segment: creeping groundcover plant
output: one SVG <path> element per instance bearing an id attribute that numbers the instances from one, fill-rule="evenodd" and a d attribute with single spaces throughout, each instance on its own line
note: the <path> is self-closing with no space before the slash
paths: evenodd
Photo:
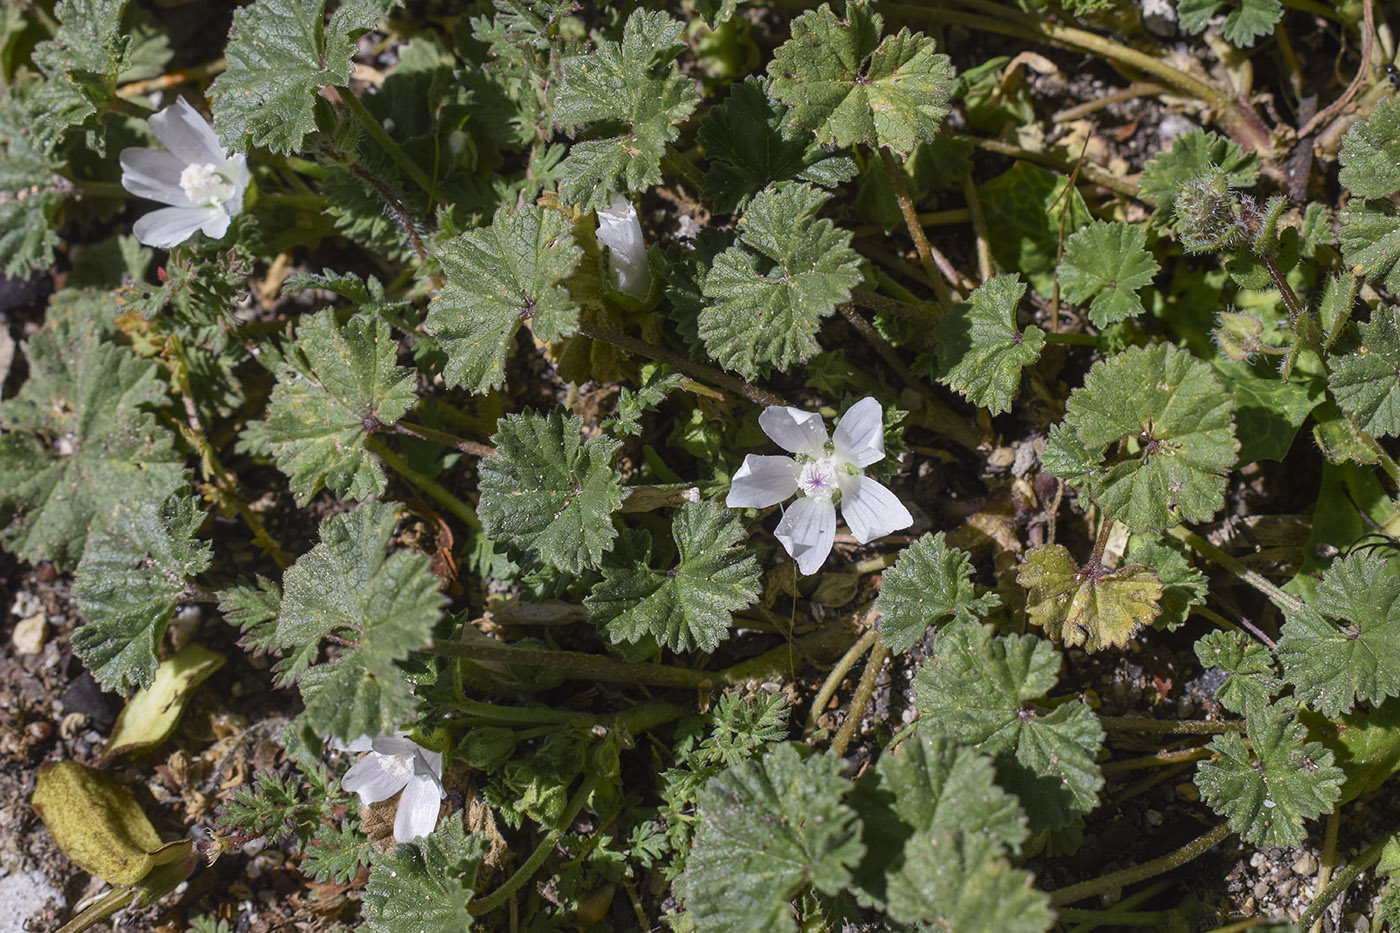
<path id="1" fill-rule="evenodd" d="M 0 6 L 0 587 L 7 612 L 0 669 L 0 824 L 26 844 L 5 855 L 0 913 L 26 929 L 482 931 L 783 931 L 1356 930 L 1400 929 L 1400 202 L 1395 0 L 1256 0 L 636 1 L 522 0 L 46 0 Z"/>

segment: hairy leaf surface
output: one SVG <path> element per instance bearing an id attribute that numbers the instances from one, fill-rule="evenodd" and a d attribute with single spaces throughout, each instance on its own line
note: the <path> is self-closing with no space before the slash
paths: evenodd
<path id="1" fill-rule="evenodd" d="M 944 621 L 971 622 L 978 620 L 1001 604 L 995 592 L 978 596 L 970 578 L 972 573 L 971 557 L 964 551 L 946 546 L 944 532 L 921 537 L 900 554 L 895 565 L 884 574 L 874 609 L 883 616 L 880 627 L 882 639 L 893 652 L 902 653 L 912 647 L 930 625 Z"/>

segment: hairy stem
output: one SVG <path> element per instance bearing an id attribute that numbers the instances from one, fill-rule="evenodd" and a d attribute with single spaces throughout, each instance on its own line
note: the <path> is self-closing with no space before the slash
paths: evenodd
<path id="1" fill-rule="evenodd" d="M 371 137 L 405 174 L 427 194 L 430 200 L 435 198 L 436 192 L 433 181 L 398 145 L 389 135 L 382 125 L 367 109 L 357 95 L 345 87 L 339 96 L 346 107 Z"/>
<path id="2" fill-rule="evenodd" d="M 1271 600 L 1277 606 L 1286 612 L 1298 612 L 1304 607 L 1301 600 L 1285 592 L 1266 578 L 1244 566 L 1244 564 L 1208 542 L 1200 535 L 1180 525 L 1170 529 L 1169 533 L 1201 554 L 1237 576 Z"/>
<path id="3" fill-rule="evenodd" d="M 1328 884 L 1312 903 L 1299 922 L 1299 929 L 1307 930 L 1321 919 L 1323 913 L 1338 896 L 1365 870 L 1378 861 L 1386 845 L 1399 831 L 1393 831 L 1383 836 L 1355 857 L 1351 863 Z"/>
<path id="4" fill-rule="evenodd" d="M 431 652 L 441 656 L 461 658 L 481 662 L 553 668 L 569 679 L 592 680 L 617 683 L 641 684 L 688 689 L 708 689 L 732 682 L 724 672 L 704 671 L 658 664 L 625 662 L 599 655 L 575 652 L 517 647 L 489 639 L 464 641 L 436 640 Z"/>
<path id="5" fill-rule="evenodd" d="M 489 458 L 497 456 L 497 451 L 492 447 L 432 428 L 407 422 L 400 421 L 393 424 L 393 430 L 397 433 L 415 436 L 449 447 L 478 458 Z"/>
<path id="6" fill-rule="evenodd" d="M 1113 730 L 1137 732 L 1171 734 L 1219 734 L 1233 732 L 1242 733 L 1246 730 L 1244 721 L 1188 720 L 1156 719 L 1150 717 L 1116 716 L 1100 716 L 1099 721 L 1105 730 Z"/>
<path id="7" fill-rule="evenodd" d="M 1148 879 L 1172 870 L 1194 860 L 1233 834 L 1228 823 L 1221 823 L 1211 830 L 1184 846 L 1162 857 L 1148 862 L 1050 892 L 1050 904 L 1057 907 Z"/>
<path id="8" fill-rule="evenodd" d="M 1207 748 L 1195 747 L 1174 751 L 1163 751 L 1151 755 L 1107 763 L 1101 767 L 1102 773 L 1107 774 L 1154 768 L 1190 762 L 1210 757 L 1214 753 Z"/>
<path id="9" fill-rule="evenodd" d="M 986 222 L 971 172 L 967 172 L 961 179 L 961 184 L 971 217 L 975 237 L 980 281 L 984 283 L 994 276 L 995 272 Z"/>
<path id="10" fill-rule="evenodd" d="M 670 365 L 694 379 L 712 384 L 761 405 L 767 406 L 787 404 L 780 397 L 707 365 L 693 361 L 669 349 L 626 334 L 602 325 L 583 322 L 579 328 L 579 333 L 639 356 Z"/>
<path id="11" fill-rule="evenodd" d="M 878 637 L 878 631 L 872 628 L 850 647 L 828 674 L 810 707 L 806 727 L 809 731 L 815 729 L 817 721 L 823 709 L 834 695 L 841 682 L 859 660 L 870 648 Z"/>
<path id="12" fill-rule="evenodd" d="M 584 782 L 569 801 L 558 822 L 515 873 L 490 894 L 472 901 L 468 906 L 469 912 L 475 916 L 483 915 L 500 906 L 532 878 L 548 857 L 559 840 L 575 820 L 602 779 L 602 774 L 595 773 L 586 775 Z"/>
<path id="13" fill-rule="evenodd" d="M 385 464 L 410 483 L 440 504 L 474 531 L 480 531 L 481 525 L 474 509 L 445 488 L 441 483 L 417 470 L 374 435 L 368 435 L 365 439 L 366 448 L 373 453 Z"/>
<path id="14" fill-rule="evenodd" d="M 854 736 L 872 696 L 885 661 L 891 653 L 876 631 L 876 638 L 861 679 L 847 711 L 847 715 L 831 744 L 830 750 L 838 757 L 844 754 Z"/>
<path id="15" fill-rule="evenodd" d="M 948 285 L 933 259 L 929 244 L 917 217 L 917 213 L 908 189 L 903 171 L 887 148 L 879 147 L 878 152 L 885 170 L 891 181 L 897 201 L 928 281 L 934 290 L 940 307 L 945 313 L 952 308 L 953 297 Z"/>

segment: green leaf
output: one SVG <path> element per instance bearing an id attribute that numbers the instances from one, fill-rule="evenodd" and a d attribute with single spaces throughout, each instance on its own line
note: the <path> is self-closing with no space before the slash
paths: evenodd
<path id="1" fill-rule="evenodd" d="M 241 644 L 251 651 L 261 653 L 271 652 L 275 649 L 276 635 L 276 621 L 280 612 L 281 600 L 281 588 L 274 582 L 260 575 L 253 582 L 243 579 L 218 592 L 219 608 L 228 622 L 241 630 L 244 636 Z"/>
<path id="2" fill-rule="evenodd" d="M 1218 358 L 1212 362 L 1218 375 L 1225 380 L 1227 390 L 1235 399 L 1235 416 L 1240 447 L 1238 466 L 1269 459 L 1282 461 L 1287 455 L 1299 430 L 1325 396 L 1323 380 L 1304 372 L 1302 367 L 1295 367 L 1293 378 L 1288 382 L 1281 381 L 1275 368 L 1266 361 L 1253 364 Z"/>
<path id="3" fill-rule="evenodd" d="M 399 346 L 385 322 L 356 317 L 339 327 L 334 310 L 326 309 L 300 322 L 293 344 L 284 351 L 265 420 L 252 423 L 245 432 L 245 443 L 272 454 L 280 470 L 290 478 L 290 489 L 303 506 L 325 486 L 343 498 L 362 499 L 383 493 L 387 482 L 381 466 L 366 448 L 366 441 L 381 424 L 393 424 L 412 407 L 416 399 L 417 375 L 396 363 Z"/>
<path id="4" fill-rule="evenodd" d="M 922 716 L 919 728 L 976 748 L 996 759 L 999 785 L 1018 795 L 1030 818 L 1032 831 L 1066 826 L 1094 807 L 1104 779 L 1094 759 L 1103 740 L 1103 731 L 1092 711 L 1078 699 L 1043 710 L 1031 703 L 1055 686 L 1061 659 L 1051 643 L 1035 636 L 993 637 L 990 628 L 977 624 L 956 624 L 939 630 L 934 653 L 915 677 L 917 704 Z"/>
<path id="5" fill-rule="evenodd" d="M 1179 190 L 1189 182 L 1213 169 L 1219 169 L 1230 188 L 1246 188 L 1253 185 L 1258 172 L 1258 158 L 1254 152 L 1246 153 L 1234 142 L 1205 130 L 1194 128 L 1175 140 L 1169 151 L 1159 153 L 1144 167 L 1139 184 L 1141 192 L 1157 204 L 1152 220 L 1156 226 L 1166 226 L 1174 216 L 1174 201 Z"/>
<path id="6" fill-rule="evenodd" d="M 1400 579 L 1393 564 L 1374 552 L 1355 552 L 1334 562 L 1317 587 L 1316 599 L 1299 610 L 1287 612 L 1277 651 L 1286 679 L 1293 684 L 1296 697 L 1329 717 L 1350 710 L 1358 700 L 1376 704 L 1390 696 L 1400 695 Z"/>
<path id="7" fill-rule="evenodd" d="M 906 29 L 880 40 L 884 18 L 862 0 L 846 4 L 847 20 L 839 20 L 827 3 L 791 21 L 791 38 L 778 48 L 768 68 L 772 96 L 791 108 L 790 122 L 813 131 L 821 145 L 843 147 L 861 143 L 873 148 L 885 146 L 906 155 L 920 139 L 930 143 L 938 134 L 948 111 L 953 72 L 947 55 L 936 54 L 934 40 Z"/>
<path id="8" fill-rule="evenodd" d="M 8 277 L 27 277 L 30 272 L 51 265 L 59 238 L 53 224 L 64 199 L 64 190 L 68 183 L 58 173 L 63 164 L 44 153 L 34 136 L 31 112 L 24 95 L 38 80 L 31 79 L 0 88 L 0 257 L 4 257 L 0 270 Z"/>
<path id="9" fill-rule="evenodd" d="M 0 486 L 0 542 L 16 556 L 34 563 L 48 558 L 61 570 L 73 569 L 81 557 L 92 529 L 113 514 L 119 503 L 157 505 L 183 483 L 184 470 L 169 433 L 160 427 L 149 409 L 167 401 L 155 362 L 140 359 L 114 342 L 98 322 L 102 306 L 110 307 L 110 295 L 61 293 L 76 313 L 59 317 L 60 300 L 50 306 L 50 320 L 25 346 L 30 377 L 15 397 L 0 404 L 0 474 L 7 478 Z"/>
<path id="10" fill-rule="evenodd" d="M 742 762 L 717 777 L 698 793 L 697 823 L 691 851 L 678 887 L 698 929 L 776 933 L 796 930 L 789 901 L 809 885 L 831 896 L 840 893 L 851 881 L 851 869 L 865 853 L 855 812 L 841 800 L 852 785 L 842 775 L 844 762 L 829 754 L 812 755 L 804 762 L 793 745 L 784 743 L 760 758 Z"/>
<path id="11" fill-rule="evenodd" d="M 1216 736 L 1210 743 L 1212 758 L 1200 763 L 1195 780 L 1206 802 L 1229 821 L 1231 827 L 1252 845 L 1292 848 L 1304 839 L 1303 821 L 1330 812 L 1339 798 L 1344 775 L 1333 763 L 1333 753 L 1318 742 L 1305 742 L 1305 728 L 1278 704 L 1256 708 L 1248 720 L 1248 734 L 1253 755 L 1237 733 Z"/>
<path id="12" fill-rule="evenodd" d="M 1400 434 L 1400 380 L 1396 377 L 1400 369 L 1400 309 L 1390 305 L 1380 305 L 1372 313 L 1371 321 L 1359 324 L 1361 348 L 1357 351 L 1333 360 L 1329 383 L 1338 405 L 1348 414 L 1360 429 L 1374 436 L 1389 436 Z"/>
<path id="13" fill-rule="evenodd" d="M 1400 237 L 1400 212 L 1392 201 L 1383 199 L 1367 200 L 1353 199 L 1341 211 L 1342 224 L 1339 237 L 1346 265 L 1360 272 L 1370 282 L 1383 282 L 1386 288 L 1392 291 L 1400 290 Z"/>
<path id="14" fill-rule="evenodd" d="M 1225 39 L 1238 48 L 1252 47 L 1258 38 L 1271 34 L 1283 15 L 1283 6 L 1280 0 L 1239 0 L 1239 5 L 1226 16 L 1222 28 Z M 1177 10 L 1181 28 L 1193 34 L 1198 34 L 1204 31 L 1209 21 L 1222 5 L 1222 0 L 1181 0 Z"/>
<path id="15" fill-rule="evenodd" d="M 979 833 L 940 831 L 916 832 L 904 848 L 904 862 L 888 879 L 889 916 L 907 924 L 929 924 L 931 929 L 976 933 L 1043 933 L 1054 925 L 1055 913 L 1051 909 L 1048 895 L 1033 888 L 1031 873 L 1011 866 L 997 841 Z"/>
<path id="16" fill-rule="evenodd" d="M 683 386 L 686 380 L 681 374 L 672 372 L 666 366 L 659 366 L 647 375 L 645 384 L 635 390 L 624 385 L 620 390 L 613 417 L 604 420 L 602 427 L 612 436 L 619 439 L 629 436 L 642 434 L 641 418 L 645 413 L 656 409 L 672 391 Z"/>
<path id="17" fill-rule="evenodd" d="M 1070 431 L 1052 431 L 1043 463 L 1053 474 L 1084 490 L 1109 519 L 1123 521 L 1135 532 L 1166 529 L 1179 521 L 1198 522 L 1208 520 L 1222 507 L 1227 473 L 1235 463 L 1237 448 L 1232 418 L 1233 400 L 1225 393 L 1209 365 L 1174 347 L 1160 344 L 1149 348 L 1131 347 L 1111 359 L 1095 363 L 1082 387 L 1071 394 L 1065 416 L 1076 443 L 1068 443 Z M 1129 449 L 1121 458 L 1116 451 L 1125 438 Z"/>
<path id="18" fill-rule="evenodd" d="M 1053 291 L 1054 279 L 1062 238 L 1070 235 L 1091 222 L 1092 218 L 1082 197 L 1066 178 L 1025 161 L 1017 161 L 1010 170 L 978 187 L 993 256 L 999 268 L 1019 271 L 1036 291 L 1048 297 Z"/>
<path id="19" fill-rule="evenodd" d="M 1136 563 L 1144 564 L 1151 568 L 1162 585 L 1158 615 L 1153 624 L 1157 628 L 1173 631 L 1185 622 L 1192 608 L 1205 602 L 1208 591 L 1208 579 L 1192 565 L 1182 546 L 1173 539 L 1133 535 L 1126 556 Z"/>
<path id="20" fill-rule="evenodd" d="M 1146 226 L 1139 224 L 1095 222 L 1089 226 L 1076 231 L 1066 242 L 1060 278 L 1065 300 L 1078 305 L 1091 300 L 1089 316 L 1095 327 L 1102 328 L 1142 313 L 1145 306 L 1136 291 L 1150 284 L 1160 267 L 1146 247 Z"/>
<path id="21" fill-rule="evenodd" d="M 158 663 L 157 650 L 188 581 L 208 567 L 213 553 L 209 545 L 195 537 L 206 516 L 185 490 L 156 505 L 137 499 L 116 502 L 111 513 L 103 516 L 99 528 L 89 539 L 74 579 L 73 592 L 85 624 L 73 634 L 73 647 L 98 682 L 109 691 L 124 692 L 133 687 L 147 688 L 153 683 Z"/>
<path id="22" fill-rule="evenodd" d="M 935 329 L 936 353 L 941 382 L 964 395 L 974 404 L 988 409 L 992 415 L 1007 411 L 1020 383 L 1021 369 L 1036 362 L 1045 342 L 1044 332 L 1033 324 L 1022 331 L 1016 327 L 1016 310 L 1027 286 L 1015 275 L 997 275 L 973 291 L 970 303 L 960 303 L 940 319 Z"/>
<path id="23" fill-rule="evenodd" d="M 788 107 L 768 97 L 770 82 L 752 76 L 732 86 L 726 100 L 709 111 L 699 129 L 698 138 L 710 163 L 704 184 L 706 198 L 718 213 L 736 213 L 770 183 L 802 180 L 830 189 L 857 176 L 856 164 L 849 156 L 829 151 L 813 141 L 809 133 L 790 124 Z"/>
<path id="24" fill-rule="evenodd" d="M 509 415 L 498 422 L 498 432 L 492 439 L 499 456 L 483 460 L 479 466 L 481 498 L 478 509 L 485 534 L 492 539 L 531 553 L 550 566 L 575 574 L 587 568 L 597 568 L 617 534 L 610 516 L 624 500 L 619 474 L 610 465 L 621 443 L 603 436 L 581 440 L 582 419 L 555 410 L 544 416 L 534 412 Z"/>
<path id="25" fill-rule="evenodd" d="M 554 125 L 567 129 L 595 123 L 602 138 L 575 143 L 561 167 L 560 197 L 586 210 L 606 208 L 611 194 L 637 191 L 660 183 L 661 161 L 667 146 L 680 133 L 676 125 L 689 117 L 699 100 L 692 80 L 677 73 L 676 52 L 685 45 L 681 39 L 684 24 L 663 11 L 636 10 L 628 17 L 621 42 L 604 42 L 590 52 L 566 58 L 562 66 L 562 82 L 554 96 Z"/>
<path id="26" fill-rule="evenodd" d="M 578 325 L 578 307 L 561 283 L 573 272 L 582 256 L 563 214 L 531 204 L 517 209 L 506 204 L 497 210 L 490 227 L 471 230 L 441 245 L 439 255 L 447 281 L 445 286 L 433 297 L 425 324 L 449 356 L 443 375 L 448 384 L 480 393 L 503 384 L 506 357 L 520 324 L 528 320 L 541 340 L 551 341 L 574 333 Z"/>
<path id="27" fill-rule="evenodd" d="M 1017 800 L 996 785 L 992 760 L 943 738 L 918 732 L 894 750 L 881 755 L 876 765 L 857 786 L 849 801 L 861 817 L 866 855 L 856 870 L 855 891 L 863 904 L 883 909 L 887 900 L 888 875 L 905 863 L 907 843 L 916 832 L 975 833 L 1017 851 L 1028 835 L 1025 816 Z"/>
<path id="28" fill-rule="evenodd" d="M 746 536 L 746 529 L 736 515 L 712 500 L 685 504 L 676 515 L 672 527 L 677 555 L 675 565 L 667 569 L 652 569 L 645 560 L 603 563 L 603 580 L 584 601 L 595 623 L 603 625 L 611 641 L 635 643 L 648 636 L 677 653 L 699 650 L 712 653 L 726 635 L 732 622 L 732 613 L 752 605 L 760 593 L 758 561 L 740 543 Z"/>
<path id="29" fill-rule="evenodd" d="M 994 592 L 978 596 L 970 578 L 972 573 L 971 559 L 967 552 L 946 546 L 944 532 L 924 535 L 900 554 L 895 565 L 884 574 L 875 608 L 882 616 L 880 631 L 885 644 L 896 653 L 908 651 L 930 625 L 947 620 L 958 622 L 973 622 L 985 616 L 1000 605 L 1000 598 Z"/>
<path id="30" fill-rule="evenodd" d="M 1140 564 L 1132 564 L 1112 570 L 1082 571 L 1066 547 L 1056 544 L 1031 548 L 1017 574 L 1017 583 L 1028 590 L 1026 611 L 1032 622 L 1042 627 L 1050 637 L 1068 646 L 1081 646 L 1092 653 L 1108 646 L 1124 646 L 1140 626 L 1152 625 L 1159 611 L 1158 601 L 1164 588 L 1151 569 Z"/>
<path id="31" fill-rule="evenodd" d="M 281 683 L 298 679 L 306 707 L 300 720 L 317 733 L 348 741 L 363 735 L 391 734 L 414 716 L 418 706 L 398 662 L 431 644 L 433 630 L 447 601 L 439 589 L 442 581 L 432 573 L 430 557 L 418 551 L 398 550 L 385 554 L 400 516 L 397 505 L 370 501 L 350 512 L 332 516 L 320 525 L 320 542 L 287 569 L 274 642 L 276 650 L 293 653 L 276 667 Z M 324 638 L 343 645 L 334 660 L 312 666 Z"/>
<path id="32" fill-rule="evenodd" d="M 1400 698 L 1391 698 L 1373 709 L 1358 710 L 1329 718 L 1304 708 L 1299 710 L 1299 721 L 1308 728 L 1308 738 L 1318 740 L 1335 754 L 1335 761 L 1346 777 L 1341 789 L 1340 804 L 1344 804 L 1380 786 L 1400 769 Z"/>
<path id="33" fill-rule="evenodd" d="M 715 258 L 702 286 L 708 305 L 699 315 L 699 333 L 710 355 L 726 367 L 754 379 L 771 366 L 783 370 L 818 353 L 816 335 L 821 318 L 831 315 L 839 303 L 849 300 L 852 288 L 861 281 L 860 256 L 850 247 L 851 233 L 815 216 L 830 195 L 805 183 L 769 187 L 752 199 L 742 220 L 740 244 L 729 248 Z"/>
<path id="34" fill-rule="evenodd" d="M 344 0 L 327 21 L 324 16 L 325 0 L 259 0 L 234 12 L 232 34 L 224 51 L 228 69 L 215 79 L 208 92 L 219 137 L 234 151 L 245 152 L 251 147 L 263 147 L 286 154 L 301 149 L 306 136 L 316 129 L 315 106 L 319 90 L 328 85 L 347 87 L 358 36 L 375 26 L 398 0 Z"/>
<path id="35" fill-rule="evenodd" d="M 114 94 L 124 54 L 131 44 L 131 37 L 122 27 L 122 19 L 128 0 L 60 0 L 52 11 L 60 24 L 52 39 L 39 43 L 33 51 L 33 61 L 47 79 L 34 96 L 34 109 L 37 119 L 33 125 L 34 139 L 44 151 L 52 152 L 66 133 L 73 127 L 92 125 L 92 120 Z M 94 143 L 101 147 L 102 134 L 94 134 Z"/>
<path id="36" fill-rule="evenodd" d="M 1344 137 L 1340 154 L 1341 169 L 1339 175 L 1340 185 L 1351 190 L 1354 195 L 1364 198 L 1385 198 L 1400 189 L 1400 101 L 1392 97 L 1383 97 L 1369 116 L 1352 125 Z"/>
<path id="37" fill-rule="evenodd" d="M 425 930 L 470 930 L 475 925 L 468 904 L 476 892 L 478 874 L 486 855 L 486 839 L 478 834 L 466 835 L 462 819 L 448 819 L 430 835 L 396 846 L 391 853 L 372 852 L 371 873 L 363 895 L 366 926 L 376 933 L 418 933 Z"/>
<path id="38" fill-rule="evenodd" d="M 1243 714 L 1259 706 L 1266 705 L 1283 686 L 1272 654 L 1264 645 L 1242 632 L 1217 630 L 1208 633 L 1195 643 L 1194 652 L 1204 668 L 1219 668 L 1231 676 L 1215 690 L 1215 696 L 1227 709 Z"/>

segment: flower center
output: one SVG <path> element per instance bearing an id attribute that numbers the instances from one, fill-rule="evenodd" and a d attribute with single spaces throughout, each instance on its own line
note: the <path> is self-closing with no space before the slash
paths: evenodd
<path id="1" fill-rule="evenodd" d="M 180 186 L 192 204 L 215 206 L 232 197 L 234 193 L 234 185 L 220 173 L 214 164 L 192 164 L 185 167 L 180 176 Z"/>
<path id="2" fill-rule="evenodd" d="M 803 493 L 808 497 L 828 501 L 838 489 L 837 477 L 838 473 L 835 457 L 828 455 L 804 463 L 799 473 L 798 484 Z"/>

